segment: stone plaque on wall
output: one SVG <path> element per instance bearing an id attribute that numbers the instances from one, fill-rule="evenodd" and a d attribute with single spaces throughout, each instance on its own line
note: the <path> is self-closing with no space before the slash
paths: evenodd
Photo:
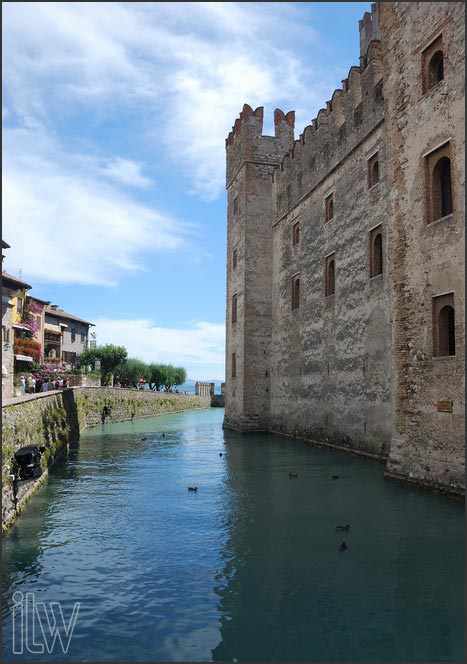
<path id="1" fill-rule="evenodd" d="M 439 400 L 437 403 L 437 411 L 442 412 L 447 412 L 452 413 L 452 410 L 453 404 L 452 400 Z"/>

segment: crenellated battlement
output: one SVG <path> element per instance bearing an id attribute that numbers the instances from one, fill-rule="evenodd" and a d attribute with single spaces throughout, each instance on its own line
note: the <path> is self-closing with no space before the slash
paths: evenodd
<path id="1" fill-rule="evenodd" d="M 262 134 L 264 107 L 259 107 L 253 110 L 252 107 L 245 103 L 238 119 L 236 119 L 231 132 L 229 132 L 226 142 L 226 149 L 234 143 L 234 137 L 239 137 L 242 132 L 247 131 L 252 132 L 257 136 L 261 136 Z"/>
<path id="2" fill-rule="evenodd" d="M 371 5 L 371 13 L 365 12 L 363 19 L 359 21 L 360 39 L 360 63 L 362 67 L 365 67 L 367 63 L 367 55 L 369 47 L 372 41 L 380 41 L 381 37 L 380 32 L 380 8 L 378 2 Z"/>
<path id="3" fill-rule="evenodd" d="M 275 132 L 274 136 L 266 136 L 262 135 L 263 125 L 264 107 L 259 107 L 254 110 L 248 104 L 244 104 L 242 111 L 236 120 L 226 140 L 227 166 L 227 183 L 229 183 L 232 177 L 244 161 L 257 161 L 277 165 L 282 159 L 285 153 L 293 147 L 294 137 L 295 111 L 285 113 L 280 109 L 274 109 L 274 124 Z"/>
<path id="4" fill-rule="evenodd" d="M 342 88 L 335 90 L 331 98 L 306 127 L 298 139 L 294 140 L 295 111 L 284 113 L 280 108 L 274 111 L 274 136 L 263 136 L 264 107 L 253 108 L 245 103 L 226 140 L 227 166 L 227 185 L 245 161 L 255 161 L 278 167 L 272 174 L 274 185 L 274 196 L 278 204 L 277 211 L 279 215 L 299 200 L 301 196 L 340 161 L 383 116 L 382 75 L 380 33 L 380 7 L 376 2 L 359 22 L 360 38 L 360 64 L 351 66 L 347 78 L 342 81 Z"/>
<path id="5" fill-rule="evenodd" d="M 279 216 L 300 199 L 302 195 L 337 164 L 383 116 L 382 78 L 380 44 L 378 40 L 372 39 L 368 43 L 365 39 L 365 55 L 360 66 L 351 66 L 347 78 L 342 81 L 342 88 L 335 90 L 331 98 L 312 120 L 292 146 L 289 154 L 285 155 L 278 169 L 274 172 L 273 177 L 277 208 L 277 212 Z M 367 14 L 369 18 L 365 19 L 366 34 L 374 36 L 376 29 L 369 30 L 371 15 Z"/>

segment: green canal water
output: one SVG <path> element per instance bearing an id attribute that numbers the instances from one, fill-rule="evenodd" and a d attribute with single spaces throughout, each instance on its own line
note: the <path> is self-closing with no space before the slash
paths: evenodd
<path id="1" fill-rule="evenodd" d="M 40 489 L 3 541 L 3 661 L 55 662 L 451 662 L 464 661 L 464 504 L 384 480 L 384 465 L 285 438 L 263 435 L 245 437 L 222 431 L 222 408 L 108 425 L 87 431 L 64 459 L 53 468 L 46 484 Z M 68 643 L 48 640 L 46 618 L 60 606 L 64 626 L 69 628 L 76 603 L 80 605 Z M 352 530 L 339 532 L 334 525 L 349 523 Z M 348 549 L 338 550 L 344 539 Z"/>

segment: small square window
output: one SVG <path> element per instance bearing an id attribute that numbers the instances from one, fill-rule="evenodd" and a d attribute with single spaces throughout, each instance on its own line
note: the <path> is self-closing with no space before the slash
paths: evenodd
<path id="1" fill-rule="evenodd" d="M 325 199 L 325 221 L 327 222 L 334 218 L 334 208 L 333 193 L 330 193 Z"/>
<path id="2" fill-rule="evenodd" d="M 376 152 L 368 161 L 368 188 L 372 187 L 378 183 L 380 178 L 379 167 L 379 156 Z"/>

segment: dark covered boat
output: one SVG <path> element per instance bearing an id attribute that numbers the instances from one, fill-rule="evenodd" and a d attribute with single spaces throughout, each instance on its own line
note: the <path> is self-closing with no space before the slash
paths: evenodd
<path id="1" fill-rule="evenodd" d="M 45 447 L 40 447 L 36 445 L 30 445 L 21 448 L 15 452 L 15 459 L 18 465 L 17 478 L 21 480 L 37 478 L 41 476 L 43 471 L 40 464 L 42 454 L 45 450 Z"/>

